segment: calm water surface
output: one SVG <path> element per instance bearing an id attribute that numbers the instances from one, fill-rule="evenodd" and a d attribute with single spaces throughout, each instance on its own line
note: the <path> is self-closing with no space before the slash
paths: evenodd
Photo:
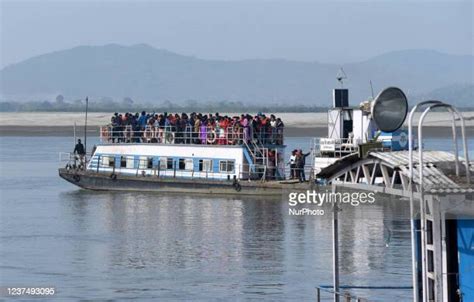
<path id="1" fill-rule="evenodd" d="M 91 192 L 79 189 L 60 179 L 57 174 L 59 152 L 72 150 L 72 139 L 63 137 L 2 137 L 0 143 L 0 286 L 54 286 L 57 290 L 56 300 L 99 299 L 116 300 L 138 298 L 145 300 L 207 300 L 261 299 L 274 301 L 315 299 L 314 286 L 331 284 L 332 272 L 331 222 L 328 218 L 288 216 L 287 201 L 247 198 L 133 193 Z M 398 206 L 390 206 L 380 202 L 368 209 L 359 208 L 341 213 L 341 284 L 361 286 L 409 286 L 411 282 L 409 225 L 406 202 L 400 201 Z M 411 300 L 410 290 L 363 289 L 351 292 L 378 301 Z M 308 138 L 288 138 L 289 150 L 295 147 L 309 148 Z M 451 148 L 448 140 L 432 140 L 428 143 L 438 148 Z M 357 211 L 370 211 L 370 216 L 357 218 Z M 90 145 L 97 141 L 92 137 Z"/>

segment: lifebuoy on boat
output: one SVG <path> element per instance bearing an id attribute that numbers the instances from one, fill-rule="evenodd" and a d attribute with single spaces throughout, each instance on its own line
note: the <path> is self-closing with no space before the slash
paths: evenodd
<path id="1" fill-rule="evenodd" d="M 167 131 L 165 134 L 165 143 L 172 144 L 174 144 L 175 138 L 175 134 L 172 132 Z"/>
<path id="2" fill-rule="evenodd" d="M 217 136 L 215 130 L 211 130 L 207 132 L 207 142 L 210 144 L 214 144 L 216 141 Z"/>
<path id="3" fill-rule="evenodd" d="M 79 182 L 80 180 L 80 176 L 76 174 L 73 176 L 73 180 L 76 182 Z"/>

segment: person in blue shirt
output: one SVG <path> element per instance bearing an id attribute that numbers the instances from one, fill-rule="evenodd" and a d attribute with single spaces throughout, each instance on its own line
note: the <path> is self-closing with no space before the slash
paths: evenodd
<path id="1" fill-rule="evenodd" d="M 138 120 L 139 125 L 143 128 L 145 128 L 147 123 L 147 119 L 146 112 L 144 111 L 142 111 L 141 115 Z"/>

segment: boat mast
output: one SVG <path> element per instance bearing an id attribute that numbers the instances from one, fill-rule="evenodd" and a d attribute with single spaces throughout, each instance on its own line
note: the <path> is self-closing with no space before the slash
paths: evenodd
<path id="1" fill-rule="evenodd" d="M 88 97 L 86 97 L 86 103 L 85 118 L 84 135 L 84 147 L 86 155 L 87 157 L 87 124 L 88 108 Z"/>

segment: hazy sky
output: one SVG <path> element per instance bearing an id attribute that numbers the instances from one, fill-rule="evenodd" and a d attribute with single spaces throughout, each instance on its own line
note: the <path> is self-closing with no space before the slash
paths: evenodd
<path id="1" fill-rule="evenodd" d="M 81 45 L 99 45 L 113 43 L 128 45 L 143 43 L 187 55 L 215 59 L 278 58 L 297 60 L 344 63 L 363 59 L 392 50 L 413 49 L 431 49 L 454 54 L 473 54 L 474 44 L 473 36 L 474 20 L 473 1 L 460 2 L 383 0 L 369 2 L 355 1 L 298 1 L 291 0 L 269 1 L 196 1 L 71 1 L 1 1 L 1 46 L 0 67 L 40 54 Z"/>

